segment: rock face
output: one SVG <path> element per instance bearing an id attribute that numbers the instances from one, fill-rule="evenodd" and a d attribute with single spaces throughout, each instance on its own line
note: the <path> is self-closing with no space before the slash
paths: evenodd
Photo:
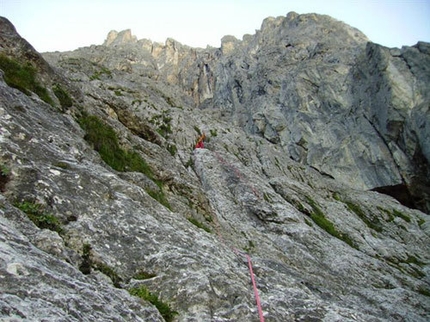
<path id="1" fill-rule="evenodd" d="M 224 37 L 220 48 L 193 49 L 168 38 L 165 45 L 135 38 L 130 31 L 110 32 L 104 44 L 70 52 L 37 54 L 5 18 L 0 18 L 0 59 L 33 64 L 38 85 L 45 88 L 52 100 L 42 100 L 39 94 L 11 83 L 9 68 L 2 62 L 0 82 L 1 163 L 0 316 L 4 320 L 125 321 L 253 321 L 259 320 L 246 255 L 251 257 L 265 321 L 427 321 L 430 317 L 430 269 L 429 178 L 429 92 L 430 45 L 424 43 L 392 50 L 369 42 L 361 32 L 327 16 L 289 14 L 285 17 L 267 18 L 255 35 L 245 35 L 241 41 L 231 36 Z M 129 294 L 143 287 L 153 295 L 143 300 Z M 196 139 L 204 131 L 207 136 L 204 149 L 193 149 Z M 406 206 L 386 194 L 395 194 Z"/>

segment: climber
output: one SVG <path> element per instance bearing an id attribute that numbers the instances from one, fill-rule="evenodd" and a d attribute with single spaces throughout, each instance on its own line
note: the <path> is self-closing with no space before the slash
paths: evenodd
<path id="1" fill-rule="evenodd" d="M 200 148 L 204 148 L 204 142 L 203 142 L 206 137 L 204 132 L 199 138 L 195 146 L 196 149 Z"/>

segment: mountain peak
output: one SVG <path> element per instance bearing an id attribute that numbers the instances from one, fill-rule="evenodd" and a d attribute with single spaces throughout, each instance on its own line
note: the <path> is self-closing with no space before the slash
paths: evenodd
<path id="1" fill-rule="evenodd" d="M 260 31 L 264 34 L 271 34 L 274 39 L 281 40 L 286 37 L 291 38 L 301 38 L 303 43 L 314 41 L 321 42 L 334 41 L 335 39 L 340 43 L 345 41 L 349 44 L 365 43 L 369 41 L 367 37 L 359 30 L 349 25 L 330 16 L 312 13 L 304 14 L 298 14 L 295 12 L 289 12 L 286 16 L 270 17 L 263 20 Z"/>
<path id="2" fill-rule="evenodd" d="M 114 30 L 111 30 L 108 34 L 106 39 L 103 45 L 108 46 L 124 45 L 125 44 L 133 43 L 137 42 L 137 37 L 133 35 L 130 29 L 127 29 L 122 31 L 118 32 Z"/>
<path id="3" fill-rule="evenodd" d="M 165 44 L 136 40 L 130 30 L 110 32 L 103 46 L 92 46 L 69 52 L 40 53 L 21 50 L 24 42 L 9 25 L 0 29 L 0 244 L 0 276 L 0 319 L 54 320 L 68 317 L 82 321 L 254 321 L 261 312 L 269 321 L 391 321 L 420 322 L 429 321 L 430 231 L 430 185 L 429 44 L 393 50 L 365 41 L 360 34 L 327 16 L 289 14 L 285 17 L 267 18 L 259 31 L 240 40 L 230 36 L 223 37 L 221 48 L 192 49 L 168 38 Z M 64 80 L 28 67 L 38 53 Z M 39 99 L 44 92 L 56 97 L 62 108 Z M 27 81 L 36 74 L 37 83 Z"/>

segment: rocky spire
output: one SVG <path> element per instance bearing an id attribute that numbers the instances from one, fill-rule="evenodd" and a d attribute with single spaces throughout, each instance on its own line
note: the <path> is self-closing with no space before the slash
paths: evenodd
<path id="1" fill-rule="evenodd" d="M 136 36 L 132 35 L 131 30 L 129 29 L 118 32 L 114 30 L 113 30 L 109 32 L 105 41 L 102 45 L 109 46 L 113 46 L 124 45 L 138 42 Z"/>

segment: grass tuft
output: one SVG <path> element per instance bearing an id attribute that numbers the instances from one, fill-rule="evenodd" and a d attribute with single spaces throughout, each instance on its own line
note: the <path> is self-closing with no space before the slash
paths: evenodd
<path id="1" fill-rule="evenodd" d="M 51 214 L 45 213 L 41 205 L 33 202 L 27 201 L 23 201 L 25 202 L 15 203 L 15 206 L 25 213 L 26 213 L 30 220 L 38 227 L 42 229 L 47 229 L 61 233 L 62 229 L 59 221 L 56 217 Z"/>
<path id="2" fill-rule="evenodd" d="M 99 271 L 104 274 L 110 278 L 114 286 L 118 288 L 122 288 L 120 284 L 122 280 L 119 275 L 115 272 L 115 270 L 108 265 L 104 263 L 100 262 L 96 262 L 98 263 L 93 263 L 93 267 L 94 269 Z"/>
<path id="3" fill-rule="evenodd" d="M 143 280 L 150 279 L 157 276 L 155 273 L 150 273 L 141 270 L 133 276 L 133 278 L 139 280 Z"/>
<path id="4" fill-rule="evenodd" d="M 96 116 L 92 115 L 83 115 L 78 121 L 80 125 L 86 132 L 84 139 L 93 145 L 94 149 L 98 152 L 103 160 L 114 169 L 121 172 L 128 171 L 132 171 L 141 172 L 151 178 L 153 174 L 146 162 L 142 159 L 138 153 L 134 151 L 126 151 L 121 148 L 119 144 L 117 135 L 113 128 L 106 124 Z"/>
<path id="5" fill-rule="evenodd" d="M 70 107 L 73 105 L 73 102 L 71 98 L 67 92 L 58 84 L 57 84 L 53 86 L 52 89 L 55 95 L 58 99 L 60 103 L 61 107 L 65 108 Z"/>
<path id="6" fill-rule="evenodd" d="M 343 241 L 352 247 L 358 249 L 357 245 L 353 241 L 349 236 L 338 231 L 333 224 L 333 223 L 328 220 L 325 216 L 323 212 L 318 206 L 311 198 L 307 197 L 307 203 L 311 206 L 312 210 L 310 214 L 311 219 L 321 228 L 331 235 Z"/>
<path id="7" fill-rule="evenodd" d="M 167 208 L 167 209 L 172 210 L 171 206 L 160 184 L 158 184 L 159 188 L 159 190 L 153 190 L 147 189 L 146 191 L 152 198 L 156 200 L 161 204 Z"/>
<path id="8" fill-rule="evenodd" d="M 158 296 L 150 292 L 144 285 L 140 285 L 140 286 L 129 289 L 129 293 L 134 296 L 136 296 L 153 304 L 158 310 L 166 322 L 172 322 L 174 318 L 178 313 L 175 311 L 173 311 L 169 305 L 158 298 Z"/>
<path id="9" fill-rule="evenodd" d="M 171 156 L 175 156 L 177 152 L 177 148 L 176 145 L 172 144 L 168 143 L 170 144 L 167 144 L 167 149 L 171 155 Z"/>
<path id="10" fill-rule="evenodd" d="M 382 226 L 379 220 L 375 217 L 371 219 L 369 219 L 361 208 L 357 205 L 353 203 L 348 201 L 343 202 L 347 205 L 348 209 L 355 213 L 368 227 L 378 232 L 382 232 L 383 230 Z"/>
<path id="11" fill-rule="evenodd" d="M 192 217 L 189 217 L 187 218 L 189 222 L 190 222 L 197 227 L 204 230 L 209 233 L 211 233 L 211 229 L 196 219 Z"/>
<path id="12" fill-rule="evenodd" d="M 160 189 L 156 191 L 154 190 L 147 190 L 148 194 L 170 210 L 171 208 L 162 188 L 162 183 L 154 178 L 154 175 L 151 169 L 144 159 L 135 151 L 126 151 L 121 148 L 119 144 L 117 135 L 113 128 L 108 125 L 96 116 L 92 115 L 83 115 L 78 121 L 80 125 L 86 132 L 84 139 L 93 145 L 93 147 L 100 155 L 104 162 L 105 162 L 114 169 L 121 172 L 131 171 L 136 172 L 141 172 L 156 183 Z"/>
<path id="13" fill-rule="evenodd" d="M 91 77 L 90 75 L 90 80 L 100 80 L 103 75 L 105 75 L 109 78 L 112 78 L 112 72 L 108 69 L 105 67 L 101 66 L 100 68 L 99 66 L 99 70 L 95 71 L 93 75 Z M 95 64 L 94 64 L 95 66 L 97 65 Z"/>
<path id="14" fill-rule="evenodd" d="M 36 79 L 37 71 L 32 65 L 28 63 L 24 65 L 15 60 L 4 55 L 0 55 L 0 69 L 2 69 L 4 73 L 4 78 L 6 83 L 10 86 L 15 88 L 28 95 L 32 92 L 36 93 L 42 100 L 51 105 L 53 105 L 53 101 L 49 95 L 47 89 L 40 84 Z"/>
<path id="15" fill-rule="evenodd" d="M 411 218 L 407 215 L 395 209 L 393 211 L 393 215 L 397 217 L 401 218 L 405 221 L 409 223 L 411 222 Z"/>

